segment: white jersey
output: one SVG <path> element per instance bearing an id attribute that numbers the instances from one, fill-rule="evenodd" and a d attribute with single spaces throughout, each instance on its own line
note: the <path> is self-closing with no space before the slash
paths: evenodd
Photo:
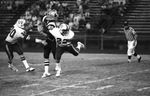
<path id="1" fill-rule="evenodd" d="M 6 41 L 11 43 L 12 44 L 16 43 L 20 38 L 24 38 L 26 34 L 26 31 L 18 27 L 19 26 L 14 25 L 12 29 L 11 29 L 9 34 L 7 36 L 5 40 Z"/>
<path id="2" fill-rule="evenodd" d="M 54 37 L 56 41 L 56 43 L 57 45 L 63 47 L 61 46 L 65 46 L 71 43 L 70 41 L 74 36 L 74 32 L 70 30 L 69 29 L 69 33 L 67 35 L 63 35 L 60 33 L 60 29 L 58 28 L 54 28 L 53 30 L 49 31 Z"/>

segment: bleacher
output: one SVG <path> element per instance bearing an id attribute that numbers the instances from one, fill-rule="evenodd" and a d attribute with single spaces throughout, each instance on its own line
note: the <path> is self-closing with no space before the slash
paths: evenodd
<path id="1" fill-rule="evenodd" d="M 99 31 L 100 27 L 96 25 L 100 25 L 100 20 L 104 18 L 105 19 L 107 19 L 107 16 L 109 17 L 110 16 L 106 15 L 103 16 L 102 14 L 101 5 L 103 5 L 103 3 L 101 3 L 101 4 L 96 1 L 98 0 L 91 0 L 89 5 L 90 13 L 90 21 L 92 28 L 93 35 L 96 36 L 91 38 L 93 39 L 91 39 L 90 35 L 91 37 L 91 35 L 86 34 L 86 30 L 85 29 L 81 29 L 75 30 L 76 34 L 76 37 L 80 38 L 78 39 L 83 39 L 94 40 L 97 42 L 97 39 L 99 43 L 99 38 L 100 34 Z M 4 15 L 4 12 L 2 17 L 1 15 L 0 17 L 1 22 L 0 23 L 0 28 L 1 32 L 5 34 L 5 33 L 7 34 L 8 33 L 10 28 L 14 23 L 20 16 L 20 12 L 21 13 L 25 12 L 25 9 L 23 10 L 19 10 L 18 13 L 8 14 L 10 13 L 5 13 Z M 69 7 L 70 7 L 71 10 L 77 11 L 76 6 L 75 8 L 76 0 L 68 0 L 64 2 L 67 2 Z M 34 29 L 30 32 L 34 34 L 37 30 L 35 26 Z M 33 1 L 31 2 L 27 2 L 30 4 L 26 4 L 29 6 L 27 7 L 26 8 L 27 8 L 31 6 L 32 3 L 33 5 Z M 36 0 L 34 0 L 35 3 Z M 31 0 L 27 0 L 29 1 Z M 1 14 L 2 15 L 2 13 L 0 13 Z"/>
<path id="2" fill-rule="evenodd" d="M 20 15 L 24 12 L 25 12 L 26 8 L 28 8 L 28 6 L 29 6 L 34 2 L 37 0 L 31 0 L 33 1 L 27 0 L 25 0 L 24 4 L 19 7 L 18 9 L 12 12 L 9 12 L 7 9 L 3 10 L 0 9 L 1 10 L 0 13 L 0 29 L 2 34 L 8 34 L 8 33 L 10 29 L 11 26 L 12 28 L 12 26 L 16 21 L 19 17 L 20 19 Z M 6 0 L 4 1 L 8 1 L 10 0 Z"/>

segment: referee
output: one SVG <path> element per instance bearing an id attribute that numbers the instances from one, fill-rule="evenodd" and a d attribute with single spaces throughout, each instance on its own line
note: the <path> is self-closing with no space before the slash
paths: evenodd
<path id="1" fill-rule="evenodd" d="M 128 63 L 132 62 L 131 61 L 131 59 L 132 55 L 136 57 L 137 57 L 138 61 L 139 62 L 140 62 L 142 57 L 136 53 L 135 49 L 137 45 L 137 34 L 132 27 L 129 27 L 129 25 L 128 21 L 125 21 L 124 24 L 124 31 L 128 44 L 127 45 L 128 49 L 127 49 Z"/>

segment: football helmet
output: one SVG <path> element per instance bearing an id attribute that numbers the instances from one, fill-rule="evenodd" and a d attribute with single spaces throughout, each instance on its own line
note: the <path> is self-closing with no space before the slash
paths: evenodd
<path id="1" fill-rule="evenodd" d="M 124 25 L 125 30 L 128 30 L 129 28 L 129 23 L 130 22 L 126 21 L 125 20 Z"/>
<path id="2" fill-rule="evenodd" d="M 27 23 L 25 19 L 18 19 L 16 23 L 15 24 L 16 26 L 22 29 L 24 29 L 26 27 Z"/>
<path id="3" fill-rule="evenodd" d="M 56 27 L 56 26 L 55 22 L 50 22 L 47 24 L 47 28 L 50 30 L 51 30 Z"/>
<path id="4" fill-rule="evenodd" d="M 66 24 L 62 23 L 59 27 L 60 29 L 60 33 L 63 35 L 67 35 L 69 32 L 69 26 Z"/>

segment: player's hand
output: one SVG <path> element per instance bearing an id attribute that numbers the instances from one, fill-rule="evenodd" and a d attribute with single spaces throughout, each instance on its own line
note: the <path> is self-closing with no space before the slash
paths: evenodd
<path id="1" fill-rule="evenodd" d="M 41 43 L 45 46 L 48 44 L 44 39 Z"/>
<path id="2" fill-rule="evenodd" d="M 26 38 L 26 40 L 30 40 L 31 38 L 29 34 Z"/>
<path id="3" fill-rule="evenodd" d="M 138 41 L 134 40 L 133 45 L 134 46 L 136 46 L 136 42 Z"/>
<path id="4" fill-rule="evenodd" d="M 39 25 L 37 28 L 38 32 L 42 32 L 43 30 L 43 26 Z"/>

